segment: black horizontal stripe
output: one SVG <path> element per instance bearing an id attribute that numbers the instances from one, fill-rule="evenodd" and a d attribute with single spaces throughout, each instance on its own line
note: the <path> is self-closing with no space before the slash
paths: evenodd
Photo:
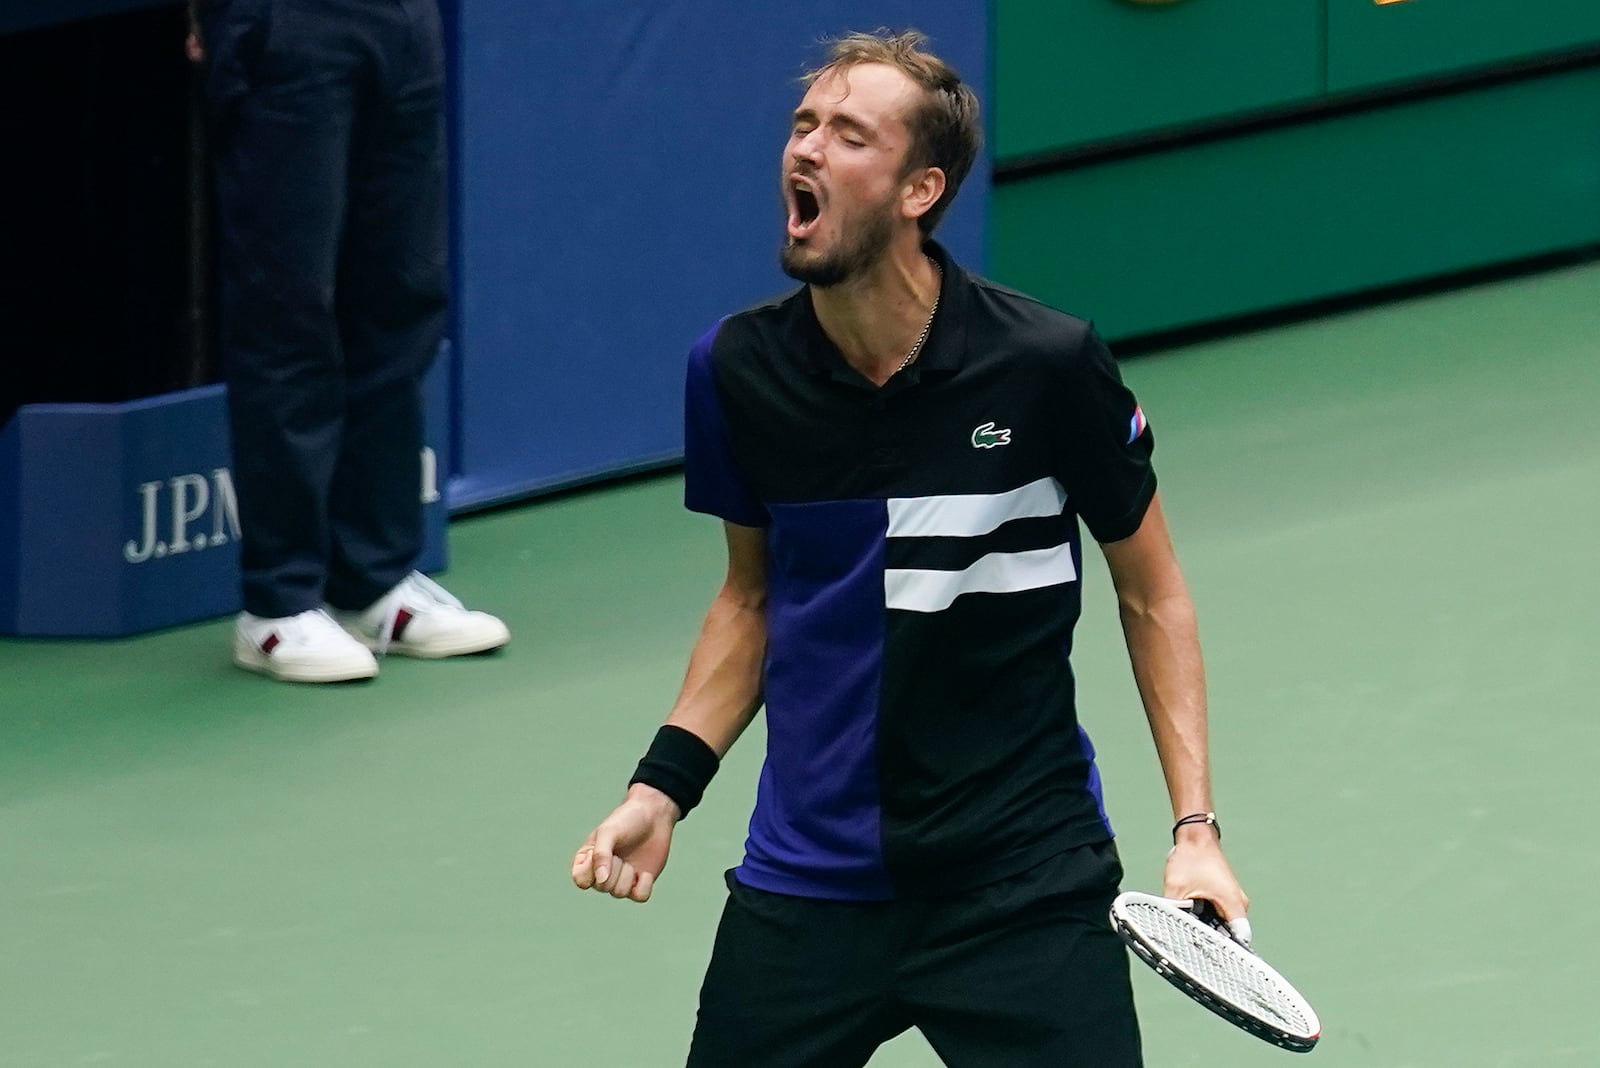
<path id="1" fill-rule="evenodd" d="M 1057 547 L 1068 541 L 1070 533 L 1069 517 L 1060 515 L 1011 520 L 988 534 L 972 537 L 916 537 L 887 539 L 886 566 L 892 569 L 904 568 L 958 571 L 966 568 L 990 553 L 1014 553 Z"/>

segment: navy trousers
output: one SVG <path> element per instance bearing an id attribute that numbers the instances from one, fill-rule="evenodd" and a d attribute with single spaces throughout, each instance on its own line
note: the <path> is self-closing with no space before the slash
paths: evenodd
<path id="1" fill-rule="evenodd" d="M 409 572 L 422 548 L 421 451 L 423 438 L 421 381 L 443 338 L 448 298 L 443 48 L 437 0 L 207 0 L 200 15 L 206 54 L 206 93 L 218 210 L 217 241 L 222 362 L 227 383 L 241 528 L 244 608 L 261 616 L 283 616 L 318 607 L 360 608 L 374 601 Z"/>

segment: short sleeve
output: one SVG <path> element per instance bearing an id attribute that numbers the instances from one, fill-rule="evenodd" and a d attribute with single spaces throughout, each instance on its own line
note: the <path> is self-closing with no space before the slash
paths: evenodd
<path id="1" fill-rule="evenodd" d="M 1077 350 L 1067 362 L 1064 404 L 1068 421 L 1062 444 L 1062 461 L 1069 499 L 1094 538 L 1103 544 L 1120 540 L 1137 532 L 1155 492 L 1156 480 L 1151 458 L 1154 446 L 1153 433 L 1133 393 L 1124 385 L 1116 360 L 1100 337 L 1091 329 L 1086 331 Z"/>
<path id="2" fill-rule="evenodd" d="M 685 393 L 685 505 L 689 510 L 709 514 L 743 526 L 764 527 L 770 522 L 767 511 L 740 471 L 731 448 L 721 394 L 716 382 L 712 353 L 718 329 L 714 328 L 696 343 L 689 356 Z"/>

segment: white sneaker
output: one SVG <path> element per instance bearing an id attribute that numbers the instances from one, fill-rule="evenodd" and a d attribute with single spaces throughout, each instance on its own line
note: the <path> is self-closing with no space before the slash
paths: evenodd
<path id="1" fill-rule="evenodd" d="M 237 666 L 285 681 L 316 683 L 336 682 L 373 678 L 378 672 L 377 661 L 369 650 L 349 635 L 323 610 L 315 609 L 287 617 L 269 618 L 241 612 L 236 621 L 233 659 Z"/>
<path id="2" fill-rule="evenodd" d="M 381 655 L 388 653 L 431 659 L 485 652 L 506 645 L 510 638 L 509 630 L 501 620 L 484 612 L 465 609 L 462 602 L 420 572 L 414 571 L 370 607 L 361 612 L 334 612 L 335 617 L 358 642 Z"/>

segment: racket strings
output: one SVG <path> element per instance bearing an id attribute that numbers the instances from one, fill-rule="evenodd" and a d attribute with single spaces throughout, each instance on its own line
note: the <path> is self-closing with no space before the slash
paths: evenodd
<path id="1" fill-rule="evenodd" d="M 1159 908 L 1134 903 L 1129 906 L 1129 916 L 1149 945 L 1179 969 L 1237 1007 L 1298 1034 L 1309 1035 L 1315 1029 L 1296 1001 L 1270 974 L 1258 967 L 1249 952 L 1225 942 L 1224 937 L 1183 916 L 1173 915 Z"/>

